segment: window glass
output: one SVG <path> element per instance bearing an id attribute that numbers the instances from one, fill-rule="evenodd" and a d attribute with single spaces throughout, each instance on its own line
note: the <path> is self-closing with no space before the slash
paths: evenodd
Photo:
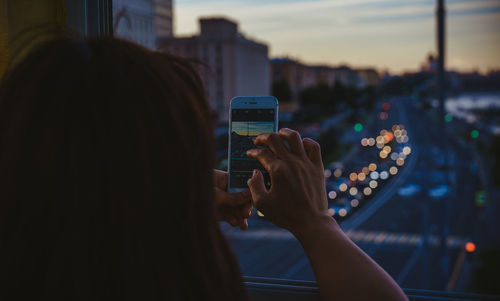
<path id="1" fill-rule="evenodd" d="M 297 129 L 303 137 L 310 137 L 321 143 L 329 210 L 350 238 L 385 269 L 402 287 L 486 293 L 499 293 L 494 285 L 500 263 L 498 222 L 500 193 L 500 41 L 500 2 L 487 0 L 471 1 L 448 0 L 445 7 L 437 7 L 438 1 L 318 1 L 282 0 L 260 1 L 142 0 L 113 0 L 114 31 L 116 36 L 131 40 L 151 49 L 159 49 L 202 61 L 207 65 L 202 73 L 210 103 L 216 112 L 217 169 L 227 169 L 228 114 L 230 98 L 243 95 L 275 95 L 279 101 L 279 126 Z M 277 227 L 255 212 L 249 222 L 249 230 L 242 231 L 222 222 L 222 227 L 238 258 L 244 275 L 304 280 L 314 280 L 313 272 L 301 246 L 290 233 Z M 439 53 L 438 12 L 443 12 L 445 26 L 443 32 L 444 52 Z M 440 57 L 444 58 L 444 72 L 440 71 Z"/>

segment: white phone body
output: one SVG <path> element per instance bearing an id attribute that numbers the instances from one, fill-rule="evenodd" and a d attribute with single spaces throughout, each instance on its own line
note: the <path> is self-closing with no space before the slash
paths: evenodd
<path id="1" fill-rule="evenodd" d="M 256 160 L 246 157 L 246 147 L 242 147 L 242 145 L 254 148 L 248 141 L 242 141 L 246 139 L 252 139 L 257 135 L 266 132 L 277 132 L 278 124 L 278 100 L 272 96 L 240 96 L 232 99 L 230 104 L 229 115 L 229 132 L 228 155 L 228 192 L 238 192 L 248 188 L 246 182 L 251 176 L 254 168 L 256 168 L 255 163 L 259 165 L 264 174 L 268 178 L 267 173 Z M 233 150 L 233 142 L 240 146 L 239 152 L 237 149 Z"/>

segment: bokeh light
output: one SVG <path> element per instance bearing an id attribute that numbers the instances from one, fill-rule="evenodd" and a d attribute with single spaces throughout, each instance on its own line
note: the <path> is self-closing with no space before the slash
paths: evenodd
<path id="1" fill-rule="evenodd" d="M 385 112 L 381 112 L 378 114 L 378 118 L 381 120 L 387 120 L 388 116 L 389 115 Z"/>
<path id="2" fill-rule="evenodd" d="M 398 168 L 394 166 L 392 166 L 391 168 L 390 166 L 389 173 L 392 175 L 396 175 L 398 171 Z"/>
<path id="3" fill-rule="evenodd" d="M 453 118 L 452 115 L 448 113 L 448 115 L 447 113 L 444 117 L 445 122 L 449 122 L 448 123 L 452 121 Z"/>
<path id="4" fill-rule="evenodd" d="M 354 196 L 355 195 L 358 193 L 358 189 L 355 187 L 351 187 L 349 190 L 350 195 Z"/>
<path id="5" fill-rule="evenodd" d="M 335 214 L 335 210 L 333 208 L 329 208 L 328 211 L 329 216 L 334 216 Z"/>
<path id="6" fill-rule="evenodd" d="M 390 154 L 390 158 L 394 161 L 395 161 L 399 158 L 399 154 L 395 152 L 393 152 Z"/>
<path id="7" fill-rule="evenodd" d="M 361 132 L 363 128 L 363 125 L 360 123 L 356 123 L 354 126 L 354 130 L 357 132 Z"/>
<path id="8" fill-rule="evenodd" d="M 476 245 L 472 242 L 467 242 L 465 245 L 465 250 L 469 253 L 473 253 L 476 249 Z"/>
<path id="9" fill-rule="evenodd" d="M 365 175 L 365 176 L 369 174 L 370 172 L 370 171 L 369 167 L 363 167 L 362 169 L 362 173 L 366 174 Z M 358 177 L 359 179 L 359 176 Z"/>
<path id="10" fill-rule="evenodd" d="M 369 187 L 365 187 L 363 190 L 363 194 L 367 196 L 371 195 L 372 193 L 372 189 Z"/>

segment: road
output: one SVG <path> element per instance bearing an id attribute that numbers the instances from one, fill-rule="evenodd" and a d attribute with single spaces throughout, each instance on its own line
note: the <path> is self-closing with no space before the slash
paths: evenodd
<path id="1" fill-rule="evenodd" d="M 390 109 L 386 110 L 387 120 L 376 119 L 362 132 L 365 137 L 376 137 L 383 128 L 391 132 L 392 125 L 403 124 L 409 138 L 405 143 L 390 142 L 393 152 L 405 146 L 411 147 L 411 153 L 405 159 L 405 164 L 398 167 L 398 172 L 385 180 L 378 179 L 378 187 L 368 196 L 359 192 L 354 195 L 339 190 L 339 184 L 344 183 L 349 187 L 357 187 L 359 191 L 368 186 L 369 179 L 362 181 L 352 181 L 348 179 L 351 172 L 359 173 L 371 163 L 377 164 L 377 171 L 388 170 L 390 166 L 396 166 L 394 160 L 379 158 L 380 149 L 375 146 L 360 146 L 358 151 L 345 162 L 330 169 L 332 175 L 336 168 L 343 170 L 340 177 L 331 176 L 327 180 L 327 187 L 335 192 L 336 197 L 330 200 L 330 206 L 335 209 L 337 219 L 350 238 L 385 269 L 402 287 L 424 289 L 442 289 L 451 284 L 454 289 L 463 290 L 448 280 L 466 241 L 474 239 L 474 225 L 476 221 L 476 211 L 474 205 L 474 195 L 480 186 L 473 150 L 450 134 L 447 140 L 448 147 L 445 155 L 438 147 L 443 139 L 437 126 L 436 117 L 431 113 L 422 111 L 410 97 L 389 100 Z M 303 250 L 297 240 L 290 234 L 255 214 L 249 221 L 250 230 L 242 231 L 223 224 L 223 229 L 239 260 L 243 275 L 303 280 L 314 280 L 314 276 Z M 449 231 L 445 250 L 440 241 L 442 237 L 445 198 L 449 198 L 451 204 Z M 451 189 L 443 198 L 429 196 L 429 191 L 439 191 L 440 184 Z M 347 216 L 341 217 L 338 213 L 340 208 L 346 208 Z M 408 192 L 413 187 L 413 193 L 399 193 L 399 188 L 407 188 Z M 356 208 L 351 205 L 355 197 L 359 204 Z M 446 162 L 450 163 L 450 168 L 443 167 Z M 451 124 L 448 133 L 455 130 Z M 445 254 L 448 261 L 442 259 Z"/>

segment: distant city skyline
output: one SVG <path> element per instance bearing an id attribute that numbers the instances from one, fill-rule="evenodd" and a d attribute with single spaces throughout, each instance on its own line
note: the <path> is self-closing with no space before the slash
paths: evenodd
<path id="1" fill-rule="evenodd" d="M 268 44 L 271 57 L 282 57 L 287 56 L 311 64 L 321 64 L 334 65 L 346 64 L 356 68 L 373 67 L 380 71 L 387 70 L 392 73 L 418 70 L 426 58 L 427 54 L 435 52 L 435 8 L 436 0 L 335 0 L 218 0 L 214 1 L 200 0 L 174 0 L 174 30 L 177 35 L 186 35 L 198 33 L 198 18 L 205 16 L 225 16 L 237 21 L 245 35 Z M 447 9 L 447 51 L 446 64 L 448 69 L 467 72 L 476 70 L 482 72 L 500 68 L 500 0 L 447 0 Z"/>

